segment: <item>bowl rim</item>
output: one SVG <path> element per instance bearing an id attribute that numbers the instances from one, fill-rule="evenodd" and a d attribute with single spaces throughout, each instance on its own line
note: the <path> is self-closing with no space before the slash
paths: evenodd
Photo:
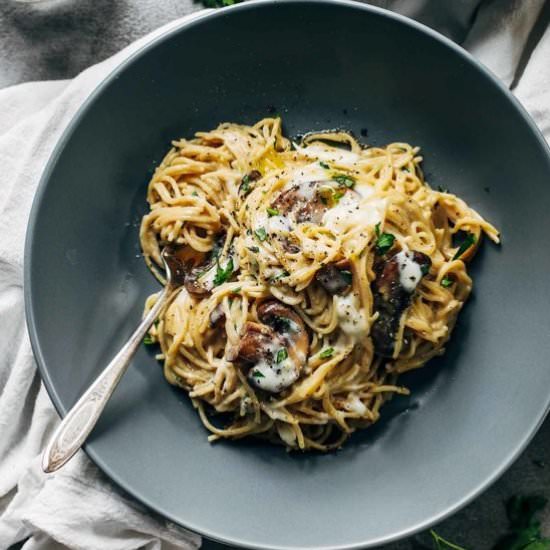
<path id="1" fill-rule="evenodd" d="M 34 295 L 31 285 L 31 274 L 33 262 L 31 252 L 34 243 L 36 222 L 54 168 L 82 118 L 93 105 L 102 92 L 126 69 L 150 50 L 186 29 L 202 23 L 204 19 L 215 19 L 223 16 L 230 11 L 246 11 L 279 4 L 296 3 L 296 0 L 248 0 L 242 3 L 216 9 L 202 9 L 171 22 L 153 31 L 142 39 L 146 42 L 119 62 L 104 76 L 84 99 L 63 130 L 54 147 L 40 177 L 32 204 L 25 237 L 23 274 L 24 284 L 25 316 L 32 349 L 43 382 L 55 408 L 62 418 L 68 412 L 52 382 L 40 343 L 34 311 Z M 329 5 L 355 9 L 376 14 L 416 30 L 452 50 L 465 62 L 475 69 L 504 95 L 529 127 L 550 162 L 550 146 L 527 110 L 496 75 L 461 46 L 437 31 L 415 20 L 401 14 L 354 0 L 299 0 L 300 4 Z M 446 506 L 441 512 L 398 532 L 362 543 L 356 543 L 333 546 L 320 546 L 319 550 L 358 550 L 398 541 L 427 529 L 454 514 L 471 502 L 496 481 L 522 453 L 535 435 L 550 411 L 550 393 L 547 401 L 524 435 L 523 439 L 517 442 L 508 456 L 504 457 L 492 473 L 461 499 Z M 242 539 L 236 539 L 200 525 L 183 522 L 160 505 L 152 503 L 148 497 L 130 486 L 117 475 L 89 445 L 85 444 L 83 450 L 99 469 L 122 490 L 152 510 L 178 525 L 211 540 L 241 548 L 257 548 L 263 550 L 286 550 L 300 548 L 296 546 L 262 544 Z"/>

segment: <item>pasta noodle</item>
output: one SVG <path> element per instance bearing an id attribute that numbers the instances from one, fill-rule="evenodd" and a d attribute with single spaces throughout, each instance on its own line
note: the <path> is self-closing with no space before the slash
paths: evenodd
<path id="1" fill-rule="evenodd" d="M 394 394 L 408 394 L 408 390 L 398 384 L 398 374 L 423 366 L 430 358 L 442 354 L 459 312 L 473 285 L 466 269 L 484 234 L 498 244 L 499 232 L 459 198 L 449 192 L 433 190 L 423 179 L 419 149 L 406 143 L 392 143 L 384 147 L 365 147 L 346 131 L 309 134 L 295 144 L 282 135 L 281 118 L 266 118 L 251 126 L 224 123 L 211 132 L 198 132 L 193 140 L 176 140 L 149 183 L 147 199 L 151 208 L 141 223 L 140 238 L 145 261 L 163 283 L 161 251 L 164 246 L 172 246 L 186 269 L 185 284 L 176 289 L 149 334 L 150 342 L 158 343 L 167 381 L 187 391 L 212 439 L 257 436 L 298 449 L 328 450 L 340 446 L 355 429 L 367 427 L 378 420 L 383 403 Z M 146 311 L 155 303 L 156 293 L 146 301 Z"/>

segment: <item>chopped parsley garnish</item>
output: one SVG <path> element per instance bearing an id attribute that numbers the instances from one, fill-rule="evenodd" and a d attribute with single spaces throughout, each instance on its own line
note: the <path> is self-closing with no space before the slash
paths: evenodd
<path id="1" fill-rule="evenodd" d="M 290 274 L 285 270 L 284 270 L 278 274 L 273 276 L 269 278 L 270 283 L 274 283 L 283 278 L 288 276 Z"/>
<path id="2" fill-rule="evenodd" d="M 428 274 L 430 269 L 430 265 L 424 264 L 423 263 L 420 267 L 422 275 L 426 275 Z"/>
<path id="3" fill-rule="evenodd" d="M 269 207 L 267 207 L 266 210 L 268 214 L 269 217 L 276 216 L 280 215 L 279 214 L 279 210 L 275 208 Z"/>
<path id="4" fill-rule="evenodd" d="M 454 282 L 452 278 L 447 275 L 445 275 L 442 279 L 440 283 L 442 287 L 447 288 L 451 286 Z"/>
<path id="5" fill-rule="evenodd" d="M 332 356 L 334 352 L 334 348 L 330 347 L 325 349 L 320 353 L 320 357 L 324 359 Z"/>
<path id="6" fill-rule="evenodd" d="M 252 181 L 249 175 L 248 174 L 244 176 L 243 177 L 241 181 L 240 191 L 246 196 L 252 191 L 251 182 Z"/>
<path id="7" fill-rule="evenodd" d="M 267 237 L 267 233 L 265 229 L 266 228 L 261 227 L 254 231 L 254 232 L 259 241 L 261 242 L 265 241 Z"/>
<path id="8" fill-rule="evenodd" d="M 333 199 L 336 203 L 346 194 L 340 191 L 335 191 L 333 194 Z"/>
<path id="9" fill-rule="evenodd" d="M 231 292 L 234 294 L 239 294 L 242 289 L 242 287 L 238 287 L 234 289 Z"/>
<path id="10" fill-rule="evenodd" d="M 340 273 L 347 284 L 352 284 L 352 272 L 348 270 L 340 270 Z"/>
<path id="11" fill-rule="evenodd" d="M 375 227 L 375 234 L 377 238 L 376 245 L 377 252 L 381 255 L 384 255 L 387 251 L 391 249 L 394 243 L 395 239 L 394 235 L 380 231 L 380 222 Z"/>
<path id="12" fill-rule="evenodd" d="M 154 344 L 152 337 L 148 334 L 147 333 L 143 339 L 143 344 L 146 345 L 150 345 Z"/>
<path id="13" fill-rule="evenodd" d="M 442 193 L 448 193 L 448 189 L 443 187 L 440 185 L 438 185 L 437 188 L 438 191 Z"/>
<path id="14" fill-rule="evenodd" d="M 356 182 L 354 178 L 348 175 L 344 174 L 340 174 L 333 176 L 333 180 L 340 184 L 338 185 L 344 186 L 348 188 L 352 188 L 354 187 Z"/>
<path id="15" fill-rule="evenodd" d="M 331 168 L 330 167 L 326 162 L 320 161 L 319 164 L 322 168 L 327 169 L 327 170 Z"/>
<path id="16" fill-rule="evenodd" d="M 250 246 L 252 247 L 248 247 L 248 250 L 254 253 L 258 253 L 260 249 L 258 248 L 260 247 L 254 246 Z"/>
<path id="17" fill-rule="evenodd" d="M 459 259 L 470 247 L 476 243 L 476 236 L 471 233 L 467 233 L 459 248 L 455 254 L 452 259 L 453 260 Z"/>
<path id="18" fill-rule="evenodd" d="M 197 191 L 195 189 L 192 193 L 192 196 L 198 197 L 199 196 Z"/>
<path id="19" fill-rule="evenodd" d="M 286 359 L 287 359 L 288 355 L 287 349 L 286 348 L 282 348 L 278 350 L 276 357 L 276 362 L 279 363 L 280 363 Z"/>
<path id="20" fill-rule="evenodd" d="M 230 258 L 227 263 L 225 269 L 221 267 L 218 262 L 216 274 L 213 282 L 215 286 L 220 285 L 225 282 L 230 278 L 233 273 L 233 269 L 234 267 L 232 258 Z"/>
<path id="21" fill-rule="evenodd" d="M 253 377 L 256 378 L 265 378 L 265 374 L 264 376 L 260 371 L 256 370 L 254 370 L 252 374 Z"/>

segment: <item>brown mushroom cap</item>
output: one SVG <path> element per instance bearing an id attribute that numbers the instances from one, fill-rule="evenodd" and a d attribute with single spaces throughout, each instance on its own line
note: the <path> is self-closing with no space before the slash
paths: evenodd
<path id="1" fill-rule="evenodd" d="M 371 328 L 370 334 L 377 354 L 385 357 L 392 358 L 394 354 L 396 341 L 404 314 L 410 305 L 414 291 L 410 292 L 401 285 L 399 263 L 397 259 L 397 252 L 389 257 L 385 257 L 375 264 L 376 277 L 372 284 L 374 303 L 374 311 L 378 313 L 378 317 Z M 423 275 L 427 273 L 431 264 L 430 257 L 420 252 L 412 251 L 412 258 L 420 267 Z"/>
<path id="2" fill-rule="evenodd" d="M 308 222 L 319 224 L 322 220 L 322 218 L 327 209 L 327 205 L 323 202 L 322 197 L 317 191 L 318 186 L 323 185 L 328 185 L 333 186 L 334 182 L 328 181 L 315 181 L 304 183 L 294 185 L 279 195 L 272 205 L 282 215 L 292 214 L 297 223 Z"/>
<path id="3" fill-rule="evenodd" d="M 257 309 L 258 317 L 262 323 L 271 327 L 287 345 L 289 355 L 295 363 L 300 369 L 305 363 L 309 347 L 309 337 L 304 322 L 296 312 L 290 307 L 276 300 L 270 300 L 262 303 Z"/>
<path id="4" fill-rule="evenodd" d="M 351 276 L 349 260 L 345 259 L 335 263 L 328 264 L 319 269 L 315 275 L 316 280 L 330 295 L 339 294 L 344 294 L 351 286 Z"/>
<path id="5" fill-rule="evenodd" d="M 177 276 L 179 282 L 184 284 L 189 293 L 197 295 L 204 295 L 211 291 L 213 287 L 212 277 L 204 277 L 210 270 L 216 269 L 216 265 L 215 261 L 225 241 L 225 234 L 223 233 L 217 237 L 212 250 L 207 252 L 197 251 L 188 245 L 178 246 L 173 248 L 173 255 L 178 264 Z"/>
<path id="6" fill-rule="evenodd" d="M 297 223 L 308 222 L 316 224 L 320 224 L 326 211 L 332 206 L 336 205 L 336 201 L 330 195 L 330 191 L 328 197 L 323 194 L 322 189 L 330 188 L 342 194 L 352 194 L 360 199 L 360 195 L 352 189 L 343 186 L 339 186 L 334 180 L 315 180 L 317 181 L 305 182 L 296 184 L 280 194 L 275 200 L 272 205 L 282 215 L 289 215 L 293 217 Z"/>
<path id="7" fill-rule="evenodd" d="M 273 368 L 277 368 L 274 350 L 286 348 L 289 358 L 299 374 L 305 364 L 309 346 L 309 339 L 305 325 L 302 320 L 293 309 L 276 300 L 268 300 L 260 305 L 257 310 L 260 323 L 247 322 L 236 353 L 236 361 L 240 363 L 243 368 L 250 369 L 262 360 Z M 282 383 L 275 391 L 282 391 L 286 386 Z M 254 385 L 261 386 L 253 377 L 251 380 Z"/>
<path id="8" fill-rule="evenodd" d="M 261 324 L 251 322 L 247 322 L 244 328 L 244 332 L 239 343 L 238 352 L 238 359 L 249 366 L 254 364 L 263 359 L 269 359 L 270 354 L 269 349 L 274 337 L 273 330 Z"/>

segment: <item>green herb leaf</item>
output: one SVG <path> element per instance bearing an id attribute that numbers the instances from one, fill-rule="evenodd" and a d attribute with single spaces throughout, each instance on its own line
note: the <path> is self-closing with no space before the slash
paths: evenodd
<path id="1" fill-rule="evenodd" d="M 270 283 L 274 283 L 283 278 L 288 276 L 290 274 L 285 270 L 284 270 L 280 272 L 280 273 L 269 278 Z"/>
<path id="2" fill-rule="evenodd" d="M 320 357 L 324 359 L 332 356 L 334 352 L 334 348 L 330 347 L 325 349 L 320 353 Z"/>
<path id="3" fill-rule="evenodd" d="M 442 279 L 440 283 L 442 287 L 447 288 L 451 286 L 454 282 L 454 280 L 450 277 L 447 275 L 445 275 Z"/>
<path id="4" fill-rule="evenodd" d="M 282 348 L 278 350 L 276 357 L 276 362 L 279 363 L 280 363 L 286 359 L 287 359 L 288 355 L 287 349 L 286 348 Z"/>
<path id="5" fill-rule="evenodd" d="M 472 234 L 468 232 L 465 238 L 461 244 L 459 248 L 451 260 L 455 260 L 461 257 L 470 247 L 476 243 L 476 239 L 475 235 Z"/>
<path id="6" fill-rule="evenodd" d="M 205 7 L 212 8 L 217 8 L 229 6 L 233 5 L 233 4 L 241 2 L 243 0 L 202 0 L 202 2 Z"/>
<path id="7" fill-rule="evenodd" d="M 243 176 L 239 190 L 246 196 L 247 195 L 251 192 L 252 188 L 251 181 L 252 183 L 251 177 L 247 174 Z"/>
<path id="8" fill-rule="evenodd" d="M 387 251 L 391 249 L 394 243 L 395 239 L 394 235 L 384 232 L 380 234 L 379 223 L 375 227 L 376 237 L 377 235 L 376 248 L 377 252 L 381 255 L 384 255 Z"/>
<path id="9" fill-rule="evenodd" d="M 253 377 L 256 378 L 265 378 L 265 374 L 264 376 L 260 371 L 256 370 L 254 370 L 252 374 Z"/>
<path id="10" fill-rule="evenodd" d="M 340 273 L 346 282 L 346 283 L 351 285 L 353 281 L 353 279 L 352 272 L 348 270 L 340 270 Z"/>
<path id="11" fill-rule="evenodd" d="M 326 162 L 320 161 L 319 164 L 322 168 L 327 169 L 327 170 L 331 168 L 330 167 Z"/>
<path id="12" fill-rule="evenodd" d="M 216 274 L 213 282 L 215 286 L 220 285 L 225 282 L 230 278 L 233 273 L 233 269 L 234 267 L 232 258 L 229 259 L 227 263 L 225 269 L 221 268 L 218 262 Z"/>
<path id="13" fill-rule="evenodd" d="M 333 176 L 333 180 L 340 184 L 338 185 L 344 186 L 348 188 L 352 188 L 355 186 L 356 180 L 351 176 L 344 174 L 340 174 Z"/>
<path id="14" fill-rule="evenodd" d="M 275 208 L 267 207 L 266 210 L 268 214 L 269 217 L 276 216 L 280 215 L 279 214 L 279 210 Z"/>
<path id="15" fill-rule="evenodd" d="M 437 188 L 438 191 L 442 193 L 448 193 L 448 189 L 443 187 L 440 185 L 438 185 Z"/>
<path id="16" fill-rule="evenodd" d="M 259 247 L 255 246 L 250 246 L 252 247 L 248 247 L 248 250 L 254 253 L 258 253 L 259 251 Z"/>
<path id="17" fill-rule="evenodd" d="M 234 294 L 239 294 L 242 289 L 242 287 L 238 287 L 234 289 L 231 292 Z"/>
<path id="18" fill-rule="evenodd" d="M 465 550 L 465 548 L 448 541 L 442 537 L 433 530 L 429 530 L 434 542 L 436 550 L 452 549 L 455 550 Z"/>
<path id="19" fill-rule="evenodd" d="M 543 539 L 535 540 L 522 547 L 522 550 L 550 550 L 550 538 L 545 538 Z"/>
<path id="20" fill-rule="evenodd" d="M 197 191 L 195 189 L 192 193 L 192 196 L 198 197 L 199 196 Z"/>
<path id="21" fill-rule="evenodd" d="M 265 229 L 266 228 L 261 227 L 254 231 L 255 234 L 259 241 L 261 242 L 265 241 L 267 237 L 267 233 Z"/>
<path id="22" fill-rule="evenodd" d="M 496 543 L 495 550 L 550 550 L 550 539 L 541 537 L 540 522 L 536 519 L 536 514 L 542 510 L 547 504 L 547 499 L 539 495 L 531 495 L 529 496 L 515 496 L 508 500 L 506 504 L 506 509 L 509 522 L 509 531 Z"/>
<path id="23" fill-rule="evenodd" d="M 547 500 L 545 497 L 538 495 L 532 495 L 530 496 L 514 496 L 507 502 L 506 509 L 507 515 L 510 525 L 510 527 L 515 529 L 528 527 L 528 526 L 532 525 L 535 514 L 543 509 L 547 505 Z"/>
<path id="24" fill-rule="evenodd" d="M 152 345 L 155 343 L 152 338 L 149 334 L 148 335 L 147 333 L 143 339 L 143 344 L 146 345 Z"/>
<path id="25" fill-rule="evenodd" d="M 332 197 L 335 202 L 338 203 L 341 198 L 346 194 L 337 190 L 336 192 L 334 192 Z"/>
<path id="26" fill-rule="evenodd" d="M 380 235 L 380 222 L 378 222 L 375 226 L 375 233 L 376 237 L 379 237 Z"/>

